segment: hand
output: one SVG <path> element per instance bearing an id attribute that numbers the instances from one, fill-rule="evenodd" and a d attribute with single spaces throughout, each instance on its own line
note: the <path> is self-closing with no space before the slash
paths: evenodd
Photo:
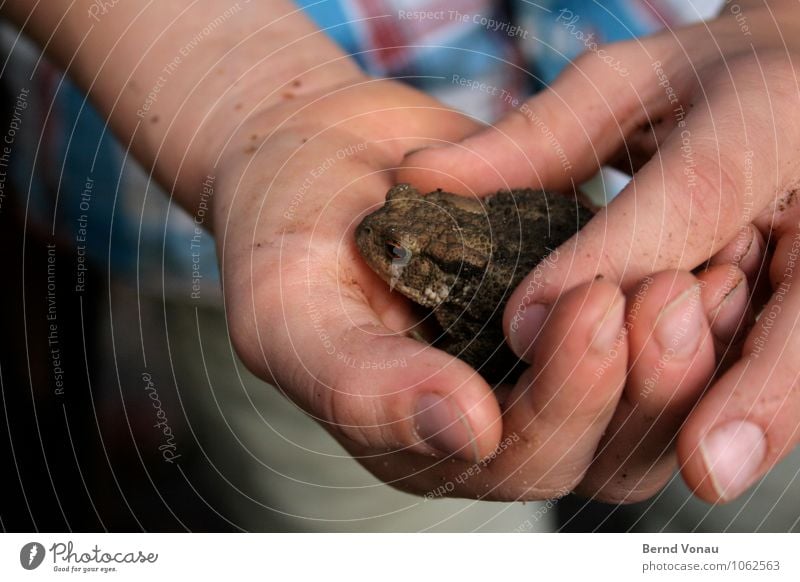
<path id="1" fill-rule="evenodd" d="M 386 285 L 368 270 L 354 248 L 353 229 L 361 214 L 378 205 L 395 178 L 391 173 L 408 151 L 437 140 L 456 141 L 477 130 L 475 124 L 401 84 L 366 79 L 352 62 L 288 0 L 243 3 L 207 42 L 200 43 L 183 59 L 187 39 L 231 7 L 225 0 L 153 2 L 143 8 L 136 3 L 118 3 L 98 27 L 72 0 L 8 0 L 1 11 L 52 52 L 107 117 L 120 138 L 186 210 L 202 212 L 219 245 L 231 337 L 247 365 L 312 414 L 379 476 L 402 487 L 426 492 L 447 482 L 454 469 L 460 495 L 500 498 L 536 498 L 566 493 L 584 472 L 622 388 L 625 361 L 587 387 L 584 377 L 604 363 L 622 326 L 622 298 L 616 286 L 601 281 L 575 290 L 552 315 L 564 324 L 580 304 L 585 316 L 573 323 L 569 337 L 554 331 L 551 340 L 587 353 L 580 365 L 556 352 L 541 362 L 541 372 L 508 396 L 502 424 L 498 399 L 477 373 L 455 358 L 402 336 L 416 320 L 408 302 L 388 292 Z M 516 446 L 489 466 L 475 463 L 509 440 Z M 480 478 L 461 479 L 461 472 L 479 469 Z M 512 479 L 517 468 L 524 465 L 528 479 Z"/>
<path id="2" fill-rule="evenodd" d="M 242 359 L 257 375 L 269 380 L 337 437 L 362 463 L 387 482 L 424 494 L 479 466 L 480 476 L 455 485 L 447 494 L 508 499 L 549 497 L 568 493 L 581 478 L 604 431 L 623 386 L 626 350 L 621 334 L 625 303 L 617 286 L 600 281 L 577 288 L 555 307 L 553 317 L 565 324 L 551 333 L 551 350 L 505 399 L 504 417 L 494 392 L 469 365 L 403 335 L 416 322 L 410 304 L 369 270 L 354 245 L 354 229 L 362 215 L 381 204 L 394 179 L 392 171 L 408 152 L 433 138 L 455 140 L 477 130 L 474 124 L 420 93 L 397 83 L 354 77 L 336 86 L 298 95 L 264 112 L 234 139 L 219 168 L 214 207 L 214 223 L 221 262 L 231 336 Z M 615 347 L 619 364 L 587 383 Z M 586 354 L 580 363 L 561 356 L 559 344 Z M 494 455 L 499 442 L 504 453 L 486 466 L 478 462 Z M 511 477 L 524 466 L 528 482 Z M 584 306 L 582 320 L 573 320 L 579 304 Z M 541 441 L 548 446 L 534 451 L 530 444 Z"/>
<path id="3" fill-rule="evenodd" d="M 800 300 L 793 284 L 800 244 L 800 226 L 772 230 L 776 249 L 759 256 L 766 285 L 773 290 L 772 296 L 760 301 L 758 293 L 751 293 L 746 271 L 725 262 L 705 268 L 695 277 L 691 273 L 666 271 L 646 279 L 631 293 L 627 320 L 632 362 L 625 395 L 603 442 L 588 477 L 580 486 L 580 492 L 622 502 L 648 497 L 660 489 L 675 467 L 674 445 L 677 441 L 677 459 L 687 482 L 701 498 L 715 503 L 733 500 L 778 463 L 798 442 L 796 427 L 800 406 L 794 387 L 798 374 L 792 355 L 797 341 L 797 319 L 800 314 Z M 717 350 L 717 363 L 710 357 L 713 343 Z M 736 256 L 748 256 L 742 243 Z M 753 311 L 762 313 L 754 324 Z M 731 254 L 716 260 L 732 259 Z"/>
<path id="4" fill-rule="evenodd" d="M 732 352 L 724 347 L 739 338 L 752 314 L 745 298 L 763 292 L 762 261 L 770 241 L 790 238 L 798 217 L 795 190 L 800 179 L 800 129 L 795 114 L 798 91 L 796 62 L 800 62 L 800 25 L 793 2 L 743 3 L 748 30 L 729 12 L 712 22 L 602 48 L 630 73 L 621 76 L 591 51 L 572 64 L 556 83 L 495 125 L 453 145 L 422 150 L 408 157 L 399 178 L 423 188 L 435 187 L 483 193 L 500 188 L 530 186 L 565 190 L 592 175 L 602 163 L 612 163 L 635 173 L 632 183 L 577 236 L 519 286 L 507 309 L 505 323 L 510 344 L 517 353 L 536 360 L 541 337 L 554 325 L 548 307 L 560 294 L 600 274 L 623 285 L 633 306 L 641 295 L 635 322 L 629 305 L 630 374 L 623 398 L 581 490 L 607 500 L 633 501 L 651 496 L 664 484 L 674 465 L 672 438 L 686 420 L 679 441 L 680 460 L 687 483 L 708 501 L 731 500 L 787 453 L 797 441 L 794 385 L 798 365 L 788 359 L 783 345 L 797 335 L 791 328 L 796 314 L 784 285 L 766 306 L 781 304 L 786 324 L 773 323 L 769 341 L 759 343 L 758 366 L 751 361 L 759 327 L 751 333 L 742 359 L 717 381 L 688 420 L 687 416 L 715 374 L 714 348 L 730 362 Z M 646 292 L 636 286 L 646 274 L 669 269 L 693 269 L 711 258 L 712 269 L 695 278 L 687 273 L 665 272 L 652 279 Z M 727 449 L 742 470 L 712 458 L 713 447 L 736 435 L 744 440 Z M 666 358 L 672 339 L 660 345 L 658 320 L 686 352 Z M 770 364 L 778 367 L 766 385 L 763 377 Z M 730 291 L 730 299 L 722 306 L 718 301 Z M 693 287 L 706 282 L 701 292 Z"/>

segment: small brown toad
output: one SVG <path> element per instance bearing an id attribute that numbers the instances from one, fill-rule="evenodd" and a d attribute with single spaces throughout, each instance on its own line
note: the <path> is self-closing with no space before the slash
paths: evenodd
<path id="1" fill-rule="evenodd" d="M 407 183 L 390 189 L 382 207 L 364 218 L 356 230 L 357 246 L 369 266 L 395 290 L 422 306 L 432 309 L 444 332 L 432 343 L 472 365 L 491 383 L 514 382 L 520 371 L 519 363 L 505 343 L 502 327 L 503 311 L 508 298 L 520 281 L 550 252 L 573 235 L 592 215 L 573 198 L 529 189 L 499 192 L 486 198 L 467 197 L 437 190 L 424 196 Z"/>

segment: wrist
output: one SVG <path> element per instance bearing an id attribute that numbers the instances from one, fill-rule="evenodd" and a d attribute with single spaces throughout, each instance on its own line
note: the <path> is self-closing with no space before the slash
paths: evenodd
<path id="1" fill-rule="evenodd" d="M 437 140 L 458 140 L 479 127 L 462 114 L 443 105 L 431 97 L 401 83 L 384 79 L 373 79 L 359 73 L 353 78 L 311 93 L 264 108 L 249 117 L 227 142 L 216 166 L 220 176 L 219 195 L 215 197 L 215 224 L 221 224 L 229 220 L 239 225 L 248 222 L 254 214 L 260 214 L 261 200 L 268 189 L 270 201 L 262 212 L 276 224 L 281 222 L 282 209 L 291 206 L 291 193 L 307 189 L 303 185 L 306 180 L 316 181 L 315 170 L 327 160 L 335 160 L 336 172 L 351 168 L 360 173 L 398 167 L 409 150 L 431 143 L 424 136 L 436 135 Z M 327 189 L 323 188 L 317 193 L 324 196 Z M 332 176 L 333 172 L 326 172 L 326 181 Z"/>
<path id="2" fill-rule="evenodd" d="M 255 71 L 230 88 L 220 89 L 220 95 L 201 119 L 195 122 L 181 124 L 181 131 L 188 132 L 180 141 L 186 143 L 187 161 L 180 182 L 191 188 L 209 176 L 219 174 L 226 180 L 231 177 L 237 180 L 257 155 L 269 155 L 275 148 L 275 142 L 294 139 L 298 148 L 301 144 L 301 134 L 312 135 L 333 122 L 330 115 L 320 115 L 318 110 L 325 107 L 319 103 L 329 94 L 367 80 L 366 76 L 348 59 L 343 58 L 324 65 L 308 66 L 303 63 L 288 64 L 279 72 Z M 192 205 L 192 191 L 182 193 L 182 198 Z M 215 196 L 215 203 L 221 196 Z"/>
<path id="3" fill-rule="evenodd" d="M 309 95 L 322 94 L 339 84 L 353 82 L 364 77 L 358 66 L 331 41 L 300 14 L 293 14 L 292 23 L 279 26 L 248 23 L 233 29 L 215 46 L 200 54 L 191 53 L 192 67 L 182 65 L 170 78 L 170 94 L 161 94 L 146 112 L 141 107 L 136 114 L 141 118 L 140 131 L 147 142 L 142 149 L 146 152 L 161 151 L 153 163 L 160 181 L 175 185 L 171 190 L 181 204 L 191 211 L 196 203 L 200 183 L 213 173 L 222 156 L 233 149 L 249 152 L 274 124 L 275 112 Z M 266 10 L 252 4 L 247 10 L 259 12 Z"/>
<path id="4" fill-rule="evenodd" d="M 80 87 L 90 95 L 95 106 L 109 121 L 118 137 L 184 207 L 191 211 L 197 204 L 203 184 L 227 140 L 253 113 L 271 107 L 309 86 L 310 90 L 359 73 L 358 69 L 324 33 L 319 31 L 291 0 L 273 0 L 263 3 L 250 0 L 174 0 L 148 3 L 124 2 L 109 4 L 99 12 L 95 0 L 49 0 L 45 3 L 26 0 L 9 0 L 3 4 L 2 13 L 48 50 L 48 55 L 68 72 Z"/>

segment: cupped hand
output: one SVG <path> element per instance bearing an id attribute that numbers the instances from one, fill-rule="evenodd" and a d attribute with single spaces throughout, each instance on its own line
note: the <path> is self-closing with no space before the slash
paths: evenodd
<path id="1" fill-rule="evenodd" d="M 406 336 L 418 319 L 409 302 L 371 272 L 355 247 L 354 230 L 362 216 L 379 206 L 395 178 L 393 172 L 407 153 L 434 139 L 457 140 L 476 130 L 476 124 L 405 85 L 357 77 L 317 91 L 307 89 L 262 112 L 234 137 L 218 170 L 214 214 L 231 338 L 247 367 L 271 382 L 321 423 L 358 459 L 387 483 L 425 494 L 447 482 L 445 494 L 500 499 L 533 499 L 565 494 L 582 478 L 622 391 L 627 350 L 622 332 L 625 301 L 616 285 L 599 281 L 578 288 L 553 308 L 553 318 L 562 322 L 549 337 L 550 349 L 512 392 L 494 392 L 472 368 L 451 356 Z M 562 356 L 561 345 L 585 354 L 579 362 Z M 477 474 L 452 485 L 465 470 Z M 585 315 L 579 320 L 572 317 L 579 309 Z M 497 394 L 503 394 L 502 417 Z"/>
<path id="2" fill-rule="evenodd" d="M 786 275 L 777 276 L 793 253 L 786 249 L 798 219 L 796 190 L 800 181 L 800 125 L 797 121 L 800 22 L 792 2 L 743 3 L 747 29 L 742 28 L 742 18 L 727 12 L 714 21 L 602 48 L 629 73 L 622 76 L 591 51 L 570 65 L 555 84 L 494 125 L 451 145 L 437 140 L 407 158 L 399 177 L 424 189 L 436 186 L 467 193 L 526 186 L 570 190 L 607 162 L 635 173 L 632 182 L 575 237 L 560 248 L 519 286 L 506 311 L 505 326 L 511 347 L 534 363 L 554 324 L 551 306 L 561 294 L 599 275 L 622 286 L 628 297 L 629 376 L 618 407 L 579 490 L 606 500 L 633 501 L 652 496 L 666 482 L 675 466 L 675 441 L 684 477 L 698 495 L 709 501 L 731 500 L 778 461 L 796 442 L 796 379 L 800 368 L 789 354 L 797 315 Z M 738 345 L 766 293 L 765 315 L 775 304 L 783 311 L 780 320 L 761 317 L 741 351 Z M 778 239 L 778 251 L 772 262 L 772 289 L 765 285 L 769 247 Z M 709 267 L 696 276 L 687 271 L 707 263 Z"/>

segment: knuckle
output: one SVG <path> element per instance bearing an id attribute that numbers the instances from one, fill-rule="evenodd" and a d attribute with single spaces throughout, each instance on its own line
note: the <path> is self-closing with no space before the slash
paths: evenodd
<path id="1" fill-rule="evenodd" d="M 725 238 L 731 227 L 738 225 L 743 212 L 744 196 L 742 185 L 743 172 L 738 171 L 739 164 L 720 152 L 706 152 L 700 149 L 692 148 L 690 138 L 685 138 L 683 142 L 681 154 L 684 162 L 672 170 L 672 185 L 667 194 L 677 215 L 682 216 L 689 234 L 702 232 L 705 236 L 708 228 L 713 228 L 719 239 Z"/>
<path id="2" fill-rule="evenodd" d="M 756 78 L 766 77 L 768 81 L 783 83 L 792 90 L 792 94 L 796 97 L 796 76 L 800 71 L 800 67 L 790 59 L 785 50 L 773 48 L 767 48 L 758 51 L 757 55 L 752 53 L 749 47 L 746 47 L 746 52 L 729 60 L 731 70 L 735 70 L 736 78 L 744 80 Z"/>
<path id="3" fill-rule="evenodd" d="M 535 126 L 535 119 L 541 116 L 542 104 L 533 98 L 524 103 L 522 107 L 518 108 L 514 108 L 509 111 L 503 121 L 508 124 L 507 127 L 509 133 L 515 133 L 515 130 L 522 130 L 526 132 Z"/>
<path id="4" fill-rule="evenodd" d="M 728 67 L 720 67 L 710 74 L 708 86 L 709 90 L 718 89 L 723 95 L 727 94 L 729 99 L 737 99 L 736 106 L 743 106 L 747 108 L 746 114 L 749 119 L 756 119 L 771 126 L 775 123 L 774 116 L 779 108 L 796 108 L 797 94 L 797 79 L 800 74 L 800 65 L 789 58 L 785 52 L 776 49 L 768 48 L 759 51 L 757 55 L 751 53 L 749 52 L 731 57 L 727 62 Z"/>
<path id="5" fill-rule="evenodd" d="M 327 382 L 318 386 L 315 407 L 319 413 L 327 422 L 329 426 L 348 439 L 362 446 L 390 450 L 394 450 L 417 440 L 410 433 L 412 423 L 406 420 L 407 414 L 402 404 L 403 400 L 387 394 L 381 394 L 381 390 L 373 384 L 365 385 L 358 375 L 351 373 L 352 368 L 335 366 L 336 370 L 331 373 L 330 369 L 326 372 Z"/>
<path id="6" fill-rule="evenodd" d="M 701 185 L 695 196 L 695 201 L 701 213 L 701 217 L 708 223 L 720 224 L 724 227 L 738 225 L 743 209 L 743 198 L 742 179 L 744 172 L 739 170 L 740 163 L 732 161 L 729 156 L 723 156 L 719 159 L 715 158 L 716 166 L 709 162 L 709 167 L 715 168 L 714 176 L 703 172 L 699 173 Z M 706 160 L 701 159 L 700 163 L 705 165 Z"/>
<path id="7" fill-rule="evenodd" d="M 362 446 L 371 446 L 375 444 L 375 435 L 381 432 L 373 411 L 370 407 L 361 406 L 359 397 L 346 393 L 335 387 L 331 386 L 321 389 L 327 394 L 327 398 L 323 399 L 324 405 L 322 413 L 329 426 L 350 440 Z"/>

